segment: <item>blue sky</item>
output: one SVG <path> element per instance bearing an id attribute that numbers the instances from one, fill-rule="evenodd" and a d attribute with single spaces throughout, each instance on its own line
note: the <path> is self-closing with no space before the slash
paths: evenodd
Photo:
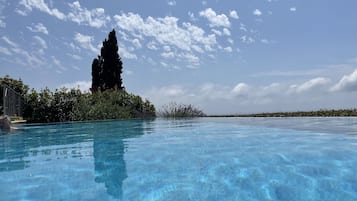
<path id="1" fill-rule="evenodd" d="M 113 28 L 117 31 L 120 55 L 124 64 L 123 81 L 127 91 L 146 97 L 159 107 L 172 101 L 195 104 L 209 114 L 225 114 L 261 112 L 352 108 L 356 107 L 357 87 L 357 1 L 353 0 L 338 1 L 314 0 L 263 0 L 181 1 L 177 0 L 133 1 L 114 0 L 94 1 L 14 0 L 10 1 L 0 0 L 0 76 L 10 75 L 15 78 L 20 78 L 27 84 L 38 90 L 47 86 L 52 89 L 64 86 L 87 90 L 91 83 L 91 64 L 93 59 L 99 52 L 103 40 Z"/>

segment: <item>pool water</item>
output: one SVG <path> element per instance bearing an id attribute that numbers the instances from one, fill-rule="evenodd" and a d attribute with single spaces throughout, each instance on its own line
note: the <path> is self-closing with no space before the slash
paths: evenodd
<path id="1" fill-rule="evenodd" d="M 134 120 L 128 121 L 116 121 L 23 126 L 9 134 L 4 132 L 0 133 L 0 200 L 104 200 L 147 201 L 160 200 L 164 201 L 175 200 L 181 201 L 190 200 L 285 201 L 357 201 L 357 118 L 200 118 L 183 120 L 166 120 L 160 119 L 149 121 Z"/>

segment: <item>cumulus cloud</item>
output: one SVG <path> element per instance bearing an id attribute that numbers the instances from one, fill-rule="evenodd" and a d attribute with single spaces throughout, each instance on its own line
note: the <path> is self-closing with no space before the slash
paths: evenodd
<path id="1" fill-rule="evenodd" d="M 235 10 L 231 10 L 233 11 L 230 11 L 230 17 L 235 19 L 239 19 L 239 17 L 236 11 Z"/>
<path id="2" fill-rule="evenodd" d="M 96 54 L 100 53 L 99 52 L 99 50 L 93 46 L 92 41 L 93 43 L 94 38 L 93 36 L 85 35 L 80 33 L 76 33 L 74 37 L 74 39 L 80 46 L 81 47 L 85 49 L 89 50 Z"/>
<path id="3" fill-rule="evenodd" d="M 296 12 L 297 11 L 296 7 L 291 7 L 290 10 L 292 12 Z"/>
<path id="4" fill-rule="evenodd" d="M 183 23 L 181 27 L 178 24 L 178 18 L 174 17 L 154 18 L 150 16 L 146 19 L 143 19 L 139 14 L 127 13 L 129 14 L 125 14 L 119 15 L 115 15 L 114 18 L 118 27 L 131 33 L 136 35 L 143 36 L 151 37 L 160 44 L 165 45 L 172 45 L 182 50 L 189 51 L 191 50 L 192 45 L 198 45 L 203 47 L 206 49 L 211 49 L 216 43 L 216 39 L 214 34 L 210 35 L 206 35 L 204 30 L 200 28 L 189 23 Z"/>
<path id="5" fill-rule="evenodd" d="M 330 82 L 331 81 L 327 78 L 322 77 L 318 77 L 307 81 L 300 85 L 293 85 L 292 84 L 291 89 L 298 93 L 306 92 L 320 87 L 324 86 Z"/>
<path id="6" fill-rule="evenodd" d="M 230 22 L 228 18 L 225 14 L 218 14 L 211 8 L 206 8 L 208 9 L 199 12 L 199 15 L 206 18 L 210 23 L 209 25 L 212 27 L 219 27 L 221 26 L 226 27 L 230 27 Z"/>
<path id="7" fill-rule="evenodd" d="M 256 9 L 253 11 L 253 15 L 260 16 L 262 15 L 262 13 L 259 9 Z"/>
<path id="8" fill-rule="evenodd" d="M 103 27 L 107 24 L 106 23 L 110 21 L 110 17 L 105 14 L 105 10 L 102 8 L 97 8 L 90 10 L 86 9 L 88 8 L 81 7 L 80 3 L 77 1 L 68 4 L 71 10 L 68 14 L 67 18 L 76 23 L 81 24 L 88 25 L 95 28 L 99 28 Z"/>
<path id="9" fill-rule="evenodd" d="M 348 75 L 343 76 L 338 83 L 331 88 L 332 93 L 333 92 L 338 91 L 357 91 L 357 68 L 355 71 Z"/>
<path id="10" fill-rule="evenodd" d="M 105 14 L 105 10 L 102 8 L 97 8 L 90 10 L 80 5 L 79 0 L 68 4 L 70 11 L 67 15 L 56 8 L 52 8 L 43 0 L 22 0 L 18 3 L 20 8 L 16 8 L 16 12 L 21 15 L 26 16 L 34 9 L 36 9 L 40 11 L 48 14 L 57 18 L 61 20 L 67 20 L 75 22 L 81 25 L 87 25 L 96 28 L 100 28 L 105 26 L 107 22 L 111 20 L 109 16 Z M 31 27 L 30 30 L 40 30 Z"/>
<path id="11" fill-rule="evenodd" d="M 229 29 L 225 28 L 223 30 L 223 34 L 229 36 L 231 35 L 231 31 L 230 33 Z"/>
<path id="12" fill-rule="evenodd" d="M 67 16 L 56 8 L 51 8 L 43 1 L 45 0 L 21 0 L 19 3 L 19 4 L 23 9 L 24 10 L 16 9 L 16 12 L 21 15 L 26 15 L 34 9 L 36 9 L 46 13 L 57 18 L 61 20 L 65 20 Z"/>
<path id="13" fill-rule="evenodd" d="M 47 29 L 42 23 L 37 23 L 39 24 L 32 24 L 32 26 L 27 26 L 27 30 L 28 29 L 32 32 L 38 33 L 42 33 L 48 35 L 48 33 L 49 33 Z"/>

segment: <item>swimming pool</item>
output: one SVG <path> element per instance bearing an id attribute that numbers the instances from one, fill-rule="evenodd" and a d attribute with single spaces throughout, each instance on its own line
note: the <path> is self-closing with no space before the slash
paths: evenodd
<path id="1" fill-rule="evenodd" d="M 0 200 L 124 200 L 129 201 L 146 200 L 223 200 L 260 201 L 264 200 L 275 201 L 330 201 L 334 200 L 347 201 L 357 200 L 357 118 L 200 118 L 183 120 L 166 120 L 160 119 L 149 121 L 134 120 L 128 121 L 114 121 L 25 126 L 9 135 L 0 135 Z"/>

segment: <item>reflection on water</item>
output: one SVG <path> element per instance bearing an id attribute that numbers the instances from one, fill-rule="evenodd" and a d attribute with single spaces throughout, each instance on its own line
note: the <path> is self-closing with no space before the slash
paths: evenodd
<path id="1" fill-rule="evenodd" d="M 41 162 L 54 164 L 63 162 L 71 158 L 76 158 L 80 160 L 84 158 L 93 158 L 94 166 L 94 182 L 105 185 L 106 190 L 108 194 L 117 199 L 121 199 L 123 193 L 122 184 L 127 177 L 124 155 L 126 147 L 125 141 L 126 139 L 138 137 L 144 134 L 145 128 L 150 132 L 154 132 L 152 127 L 147 125 L 151 121 L 113 121 L 94 123 L 80 123 L 38 126 L 24 126 L 19 130 L 10 134 L 0 135 L 0 172 L 11 172 L 26 169 L 37 163 Z"/>
<path id="2" fill-rule="evenodd" d="M 126 122 L 118 122 L 114 125 L 108 125 L 104 124 L 97 127 L 93 132 L 93 144 L 95 167 L 95 181 L 99 183 L 104 183 L 107 189 L 107 193 L 116 198 L 122 199 L 122 186 L 123 182 L 127 177 L 126 166 L 124 158 L 125 146 L 125 139 L 140 136 L 144 134 L 143 121 L 131 121 L 130 123 Z"/>

